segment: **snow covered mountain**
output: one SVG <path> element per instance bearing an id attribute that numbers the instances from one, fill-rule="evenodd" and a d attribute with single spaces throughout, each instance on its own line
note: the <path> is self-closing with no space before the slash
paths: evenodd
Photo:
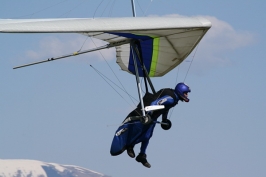
<path id="1" fill-rule="evenodd" d="M 49 163 L 33 160 L 1 160 L 0 158 L 0 177 L 111 177 L 91 170 L 76 166 L 70 165 L 64 165 L 53 163 Z"/>

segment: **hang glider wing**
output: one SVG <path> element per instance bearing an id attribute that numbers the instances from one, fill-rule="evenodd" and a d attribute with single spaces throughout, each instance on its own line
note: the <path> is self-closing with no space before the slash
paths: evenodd
<path id="1" fill-rule="evenodd" d="M 78 33 L 106 41 L 116 47 L 117 62 L 121 69 L 130 73 L 134 74 L 134 67 L 132 58 L 131 45 L 130 41 L 135 40 L 139 51 L 150 77 L 155 77 L 162 76 L 180 64 L 193 50 L 211 26 L 211 22 L 203 18 L 195 17 L 128 17 L 126 18 L 111 18 L 85 19 L 20 19 L 16 20 L 12 19 L 0 19 L 0 32 L 3 33 Z M 142 71 L 139 66 L 139 72 L 140 76 L 143 76 Z"/>

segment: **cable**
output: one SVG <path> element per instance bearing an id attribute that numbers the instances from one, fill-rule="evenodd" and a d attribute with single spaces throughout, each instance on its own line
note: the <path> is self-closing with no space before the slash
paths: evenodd
<path id="1" fill-rule="evenodd" d="M 197 50 L 199 45 L 197 45 L 194 55 L 193 54 L 192 60 L 190 64 L 185 77 L 183 82 L 185 82 L 186 78 L 191 67 L 192 63 L 194 60 Z M 174 106 L 170 113 L 169 119 L 169 121 L 171 117 L 174 109 L 175 108 Z M 179 67 L 178 70 L 179 72 Z M 176 81 L 177 83 L 177 78 Z"/>
<path id="2" fill-rule="evenodd" d="M 114 0 L 112 5 L 111 6 L 109 13 L 109 17 L 111 17 L 111 14 L 116 0 Z"/>
<path id="3" fill-rule="evenodd" d="M 136 101 L 139 101 L 131 95 L 126 92 L 125 91 L 124 89 L 120 87 L 110 79 L 103 74 L 101 72 L 91 65 L 90 66 L 100 75 L 102 76 L 100 77 L 103 77 L 110 81 L 111 82 L 121 90 L 126 93 L 132 98 Z"/>
<path id="4" fill-rule="evenodd" d="M 150 5 L 151 5 L 153 0 L 151 0 L 149 4 L 148 5 L 148 6 L 145 11 L 144 14 L 145 17 L 146 15 L 146 13 L 150 7 Z"/>
<path id="5" fill-rule="evenodd" d="M 81 47 L 77 52 L 81 51 L 85 43 L 89 37 L 88 35 L 87 37 L 84 41 Z"/>
<path id="6" fill-rule="evenodd" d="M 101 73 L 95 68 L 91 65 L 90 65 L 102 78 L 103 79 L 104 79 L 107 84 L 118 94 L 120 95 L 123 100 L 127 102 L 127 103 L 130 107 L 134 107 L 118 92 L 105 78 L 106 78 L 119 88 L 122 89 L 118 86 L 116 85 L 118 84 L 116 84 L 109 79 Z M 130 94 L 129 96 L 131 96 L 133 98 Z M 134 99 L 136 100 L 135 97 Z"/>
<path id="7" fill-rule="evenodd" d="M 126 94 L 127 93 L 129 95 L 130 95 L 126 90 L 125 88 L 117 76 L 114 72 L 113 70 L 105 58 L 101 52 L 100 50 L 99 52 L 105 61 L 109 68 L 115 76 L 117 80 L 118 80 L 120 84 L 123 88 Z M 97 46 L 93 40 L 94 39 L 90 38 L 93 43 L 94 43 L 95 47 L 97 47 Z M 130 96 L 130 98 L 131 100 L 134 105 L 136 106 L 134 102 Z"/>
<path id="8" fill-rule="evenodd" d="M 111 1 L 108 1 L 108 3 L 104 9 L 101 15 L 101 18 L 109 5 Z"/>
<path id="9" fill-rule="evenodd" d="M 176 79 L 175 83 L 175 87 L 177 85 L 178 73 L 179 75 L 180 66 L 178 66 L 177 71 Z M 175 107 L 173 107 L 170 111 L 170 113 L 169 120 L 170 120 Z"/>
<path id="10" fill-rule="evenodd" d="M 96 12 L 104 0 L 102 0 L 97 7 L 93 15 L 93 19 L 95 16 Z"/>
<path id="11" fill-rule="evenodd" d="M 186 79 L 189 71 L 191 67 L 192 63 L 194 60 L 195 55 L 197 51 L 199 44 L 198 44 L 195 51 L 194 56 L 193 54 L 192 60 L 187 71 L 186 75 L 184 79 L 184 83 Z"/>
<path id="12" fill-rule="evenodd" d="M 58 17 L 66 16 L 64 15 L 68 14 L 76 8 L 85 2 L 87 1 L 85 0 L 84 0 L 78 4 L 68 11 Z"/>
<path id="13" fill-rule="evenodd" d="M 110 84 L 109 83 L 102 75 L 102 74 L 97 71 L 99 70 L 96 70 L 91 64 L 90 66 L 106 81 L 106 84 L 107 82 L 109 86 L 113 88 L 113 90 L 115 90 L 117 94 L 118 94 L 124 99 L 122 95 L 119 93 L 117 91 L 114 87 Z"/>
<path id="14" fill-rule="evenodd" d="M 145 16 L 144 12 L 141 7 L 138 1 L 139 0 L 136 0 L 138 5 L 139 6 L 141 10 L 143 15 Z"/>
<path id="15" fill-rule="evenodd" d="M 44 8 L 38 11 L 34 12 L 30 14 L 17 17 L 14 18 L 19 18 L 23 17 L 30 16 L 32 17 L 33 15 L 48 9 L 55 6 L 67 1 L 69 0 L 64 0 L 55 4 Z"/>

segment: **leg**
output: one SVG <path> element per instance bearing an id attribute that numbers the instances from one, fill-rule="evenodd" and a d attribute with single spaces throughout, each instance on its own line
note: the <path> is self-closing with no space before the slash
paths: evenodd
<path id="1" fill-rule="evenodd" d="M 134 149 L 134 145 L 130 145 L 132 146 L 128 146 L 127 149 L 127 154 L 132 158 L 136 157 L 135 156 Z"/>
<path id="2" fill-rule="evenodd" d="M 136 161 L 142 163 L 145 167 L 150 168 L 151 166 L 147 160 L 146 149 L 148 145 L 149 141 L 149 140 L 142 142 L 141 145 L 141 150 L 139 154 L 136 158 Z"/>
<path id="3" fill-rule="evenodd" d="M 146 132 L 142 138 L 140 152 L 138 156 L 136 157 L 136 161 L 142 163 L 145 167 L 150 168 L 151 166 L 147 160 L 146 150 L 148 146 L 150 138 L 152 137 L 154 128 L 156 124 L 155 123 L 151 125 L 150 125 Z"/>
<path id="4" fill-rule="evenodd" d="M 145 154 L 146 152 L 147 146 L 148 148 L 149 140 L 145 140 L 147 141 L 143 141 L 141 144 L 140 153 L 141 153 Z"/>
<path id="5" fill-rule="evenodd" d="M 120 154 L 124 152 L 124 150 L 126 150 L 128 133 L 128 129 L 127 125 L 122 125 L 124 126 L 119 127 L 116 132 L 113 139 L 111 146 L 110 152 L 112 156 L 120 155 Z"/>
<path id="6" fill-rule="evenodd" d="M 134 125 L 133 125 L 126 123 L 125 123 L 129 117 L 136 115 L 136 110 L 133 110 L 124 120 L 122 123 L 122 124 L 117 130 L 115 133 L 112 143 L 110 152 L 112 156 L 120 155 L 122 153 L 129 147 L 128 144 L 129 144 L 128 142 L 131 138 L 131 136 L 135 136 L 128 132 L 131 132 L 133 128 L 134 130 Z M 132 148 L 129 148 L 133 150 L 134 145 Z M 130 156 L 134 156 L 132 154 L 132 152 Z"/>

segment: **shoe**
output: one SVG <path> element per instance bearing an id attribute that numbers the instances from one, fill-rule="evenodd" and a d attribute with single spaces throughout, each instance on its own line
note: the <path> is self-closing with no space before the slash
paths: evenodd
<path id="1" fill-rule="evenodd" d="M 147 158 L 147 155 L 142 153 L 141 153 L 136 157 L 136 161 L 142 163 L 145 167 L 150 168 L 151 166 L 148 162 L 146 158 Z"/>
<path id="2" fill-rule="evenodd" d="M 127 154 L 132 158 L 136 157 L 135 156 L 135 155 L 134 151 L 132 147 L 128 147 L 127 150 Z"/>

